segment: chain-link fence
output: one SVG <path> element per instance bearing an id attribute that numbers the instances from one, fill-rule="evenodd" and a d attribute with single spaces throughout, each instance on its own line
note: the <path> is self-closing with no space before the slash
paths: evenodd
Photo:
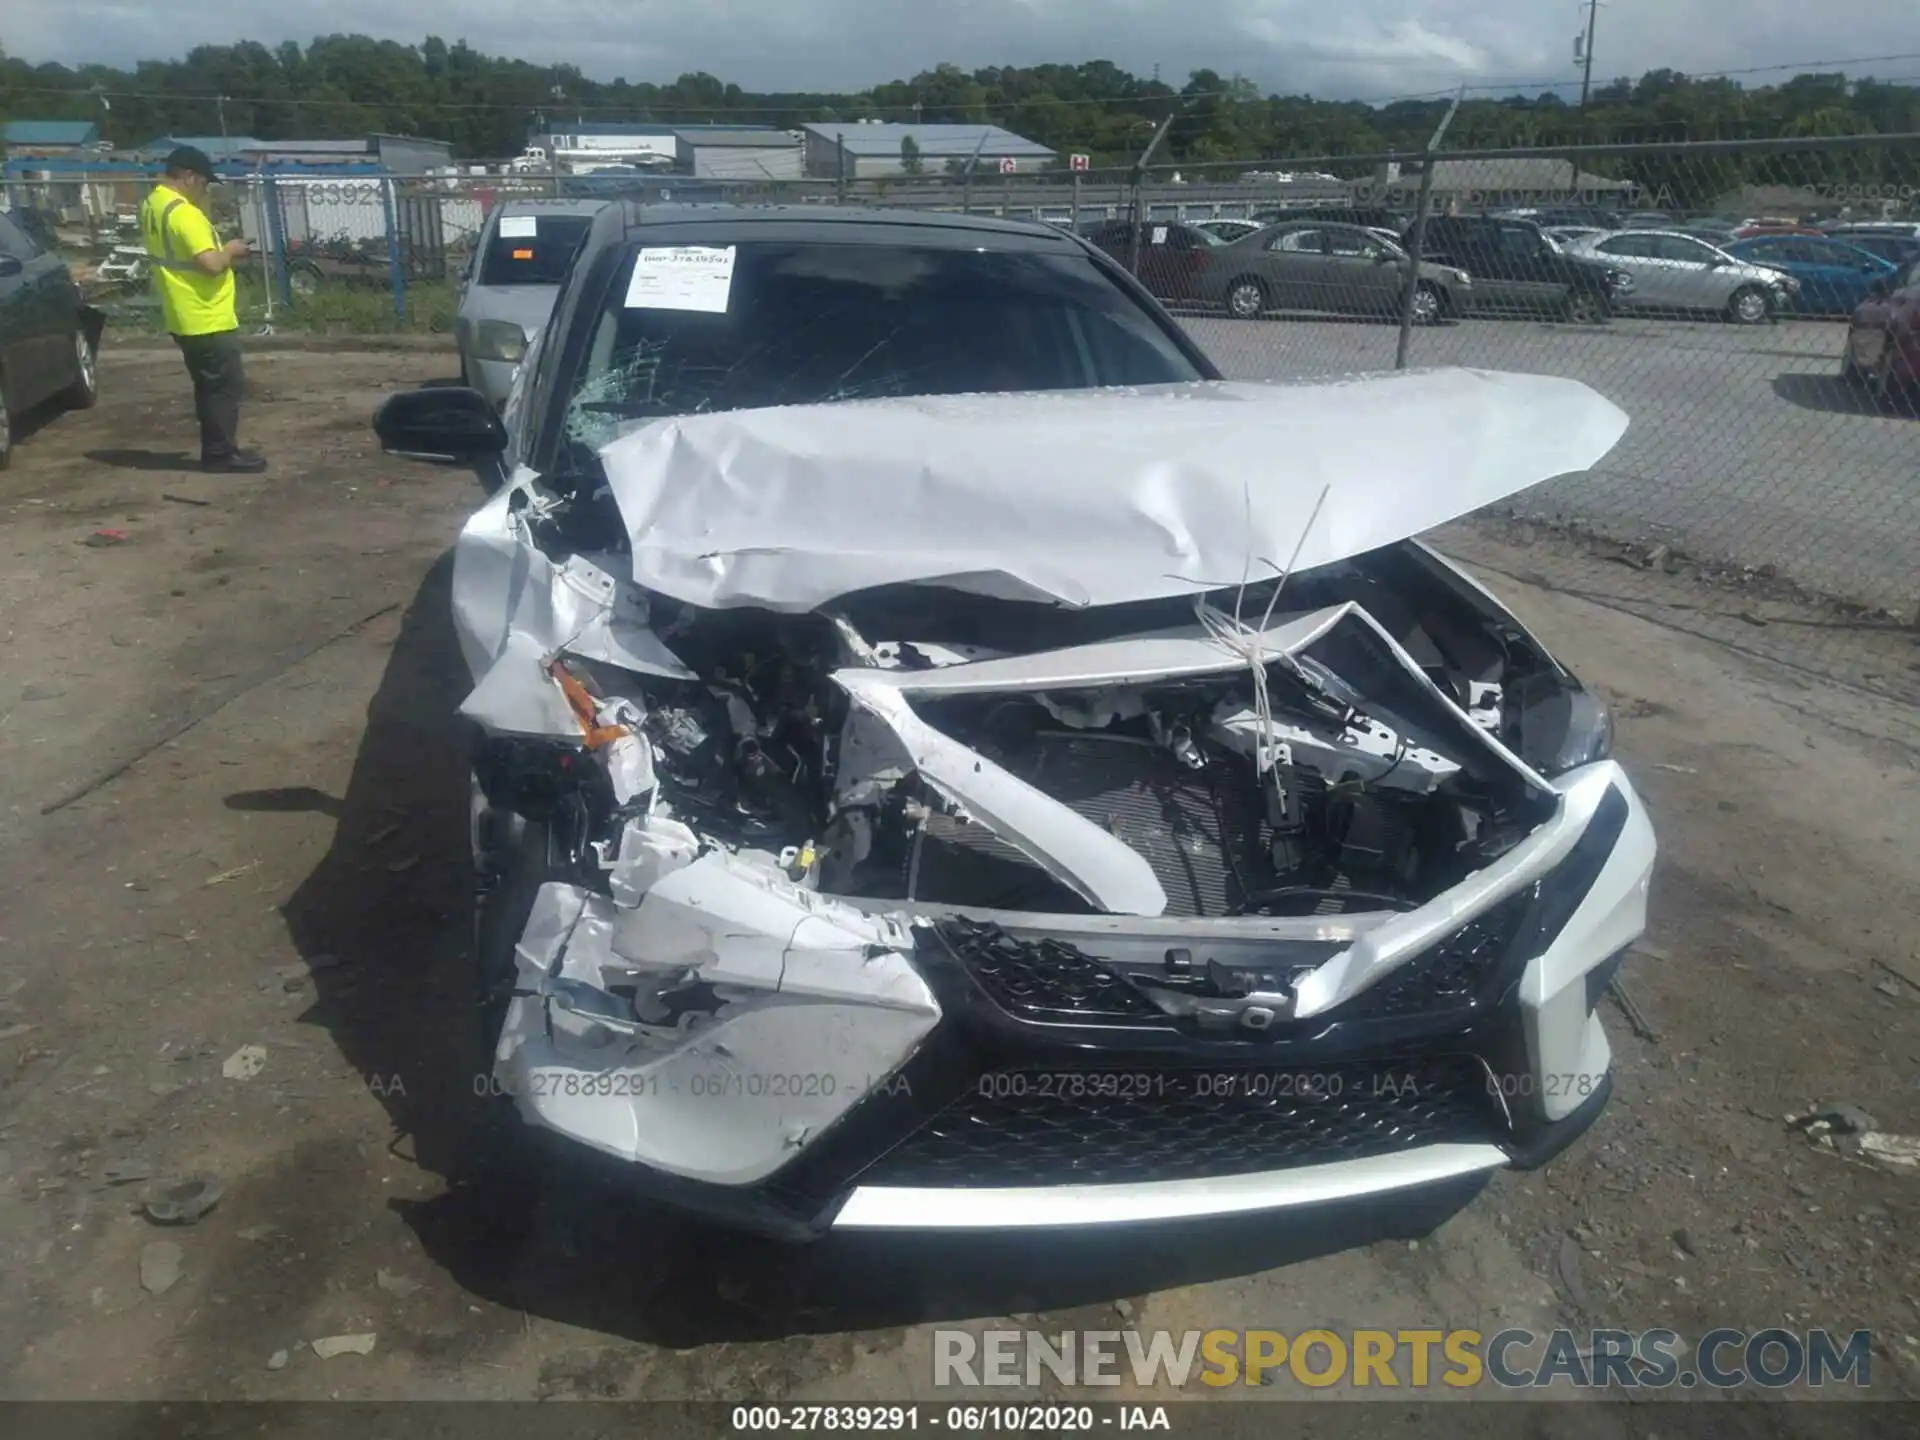
<path id="1" fill-rule="evenodd" d="M 1920 259 L 1920 135 L 1311 158 L 1124 171 L 741 182 L 674 175 L 258 176 L 221 186 L 219 224 L 252 240 L 260 257 L 242 273 L 245 322 L 283 329 L 448 331 L 486 216 L 504 200 L 538 197 L 888 205 L 1000 215 L 1071 227 L 1138 273 L 1232 378 L 1290 378 L 1442 364 L 1563 375 L 1590 383 L 1632 417 L 1626 437 L 1596 470 L 1536 487 L 1506 507 L 1509 521 L 1613 561 L 1605 588 L 1618 600 L 1673 607 L 1676 571 L 1722 585 L 1728 601 L 1705 608 L 1726 636 L 1815 670 L 1911 694 L 1920 682 L 1920 450 Z M 79 274 L 126 324 L 152 316 L 133 215 L 151 177 L 91 175 L 83 186 L 8 185 L 13 208 L 57 231 Z"/>

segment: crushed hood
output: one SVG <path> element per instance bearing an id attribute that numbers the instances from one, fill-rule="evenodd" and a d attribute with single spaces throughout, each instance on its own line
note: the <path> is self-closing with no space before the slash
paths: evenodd
<path id="1" fill-rule="evenodd" d="M 908 398 L 736 411 L 658 420 L 606 446 L 601 461 L 630 537 L 636 584 L 697 606 L 810 611 L 843 595 L 884 584 L 927 583 L 977 593 L 1090 607 L 1173 596 L 1269 577 L 1278 566 L 1313 569 L 1394 543 L 1600 459 L 1626 430 L 1626 414 L 1585 385 L 1557 377 L 1452 369 L 1313 383 L 1210 382 L 1120 389 Z"/>

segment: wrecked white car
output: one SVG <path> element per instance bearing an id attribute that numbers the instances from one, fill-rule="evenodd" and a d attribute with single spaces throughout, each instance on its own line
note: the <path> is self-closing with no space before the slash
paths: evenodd
<path id="1" fill-rule="evenodd" d="M 1542 1162 L 1589 1125 L 1608 1095 L 1611 1057 L 1596 1005 L 1624 949 L 1642 933 L 1654 839 L 1597 701 L 1486 591 L 1413 537 L 1435 525 L 1602 457 L 1627 419 L 1583 385 L 1541 377 L 1444 370 L 1311 385 L 1228 383 L 1132 281 L 1071 237 L 1039 227 L 935 215 L 611 208 L 595 222 L 516 399 L 512 440 L 480 397 L 443 389 L 393 397 L 375 423 L 390 450 L 461 458 L 505 450 L 507 481 L 461 534 L 454 570 L 456 625 L 475 683 L 474 852 L 481 879 L 478 964 L 496 1081 L 527 1120 L 626 1163 L 651 1192 L 721 1219 L 800 1237 L 831 1229 L 1076 1226 L 1335 1204 Z"/>

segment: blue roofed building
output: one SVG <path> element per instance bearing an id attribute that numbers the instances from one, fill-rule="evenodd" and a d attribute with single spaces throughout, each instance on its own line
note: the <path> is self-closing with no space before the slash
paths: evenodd
<path id="1" fill-rule="evenodd" d="M 95 149 L 101 140 L 98 124 L 88 121 L 16 119 L 0 123 L 0 143 L 10 158 L 46 157 L 78 157 Z"/>

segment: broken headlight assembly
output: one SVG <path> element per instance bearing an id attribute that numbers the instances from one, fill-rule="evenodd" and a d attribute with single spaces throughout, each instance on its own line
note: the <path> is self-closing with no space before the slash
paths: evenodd
<path id="1" fill-rule="evenodd" d="M 473 356 L 477 360 L 518 363 L 525 357 L 529 337 L 522 327 L 514 322 L 501 320 L 483 320 L 475 328 Z"/>

